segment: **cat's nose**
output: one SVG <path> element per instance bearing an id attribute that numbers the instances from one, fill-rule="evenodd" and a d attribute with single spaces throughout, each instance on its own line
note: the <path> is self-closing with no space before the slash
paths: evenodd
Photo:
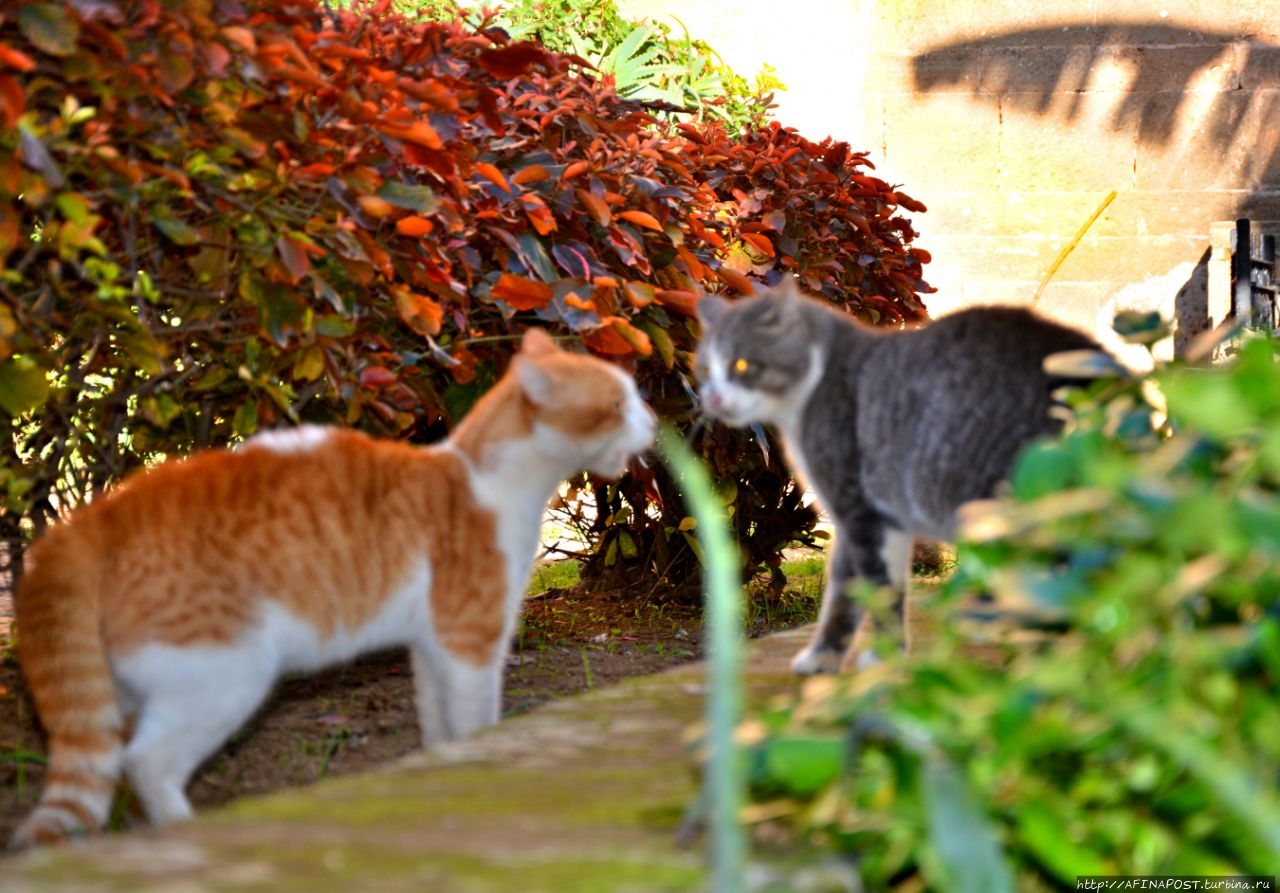
<path id="1" fill-rule="evenodd" d="M 723 398 L 719 391 L 713 388 L 705 388 L 702 393 L 702 401 L 706 408 L 710 410 L 715 410 L 720 409 L 723 405 Z"/>

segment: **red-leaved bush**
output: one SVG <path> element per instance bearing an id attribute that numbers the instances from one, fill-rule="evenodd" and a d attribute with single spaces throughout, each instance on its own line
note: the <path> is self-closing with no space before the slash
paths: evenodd
<path id="1" fill-rule="evenodd" d="M 922 251 L 908 248 L 915 232 L 897 210 L 923 208 L 866 172 L 869 163 L 840 142 L 813 143 L 777 125 L 737 138 L 715 125 L 663 127 L 579 61 L 488 29 L 412 21 L 390 10 L 390 3 L 330 12 L 311 0 L 69 0 L 61 3 L 2 0 L 0 18 L 0 417 L 11 429 L 0 455 L 5 532 L 16 543 L 21 517 L 43 524 L 58 510 L 156 454 L 178 454 L 305 418 L 426 441 L 440 436 L 500 373 L 525 326 L 541 324 L 633 369 L 662 415 L 688 418 L 694 303 L 701 289 L 748 293 L 756 282 L 795 273 L 809 289 L 871 320 L 900 325 L 923 317 Z M 792 483 L 740 435 L 718 430 L 703 445 L 717 476 L 737 486 L 739 530 L 754 560 L 764 560 L 810 524 Z M 663 473 L 650 469 L 598 494 L 600 551 L 662 572 L 688 550 L 677 532 L 680 506 Z"/>

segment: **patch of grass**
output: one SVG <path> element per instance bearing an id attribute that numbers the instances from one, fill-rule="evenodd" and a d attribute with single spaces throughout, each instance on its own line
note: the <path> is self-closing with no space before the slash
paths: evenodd
<path id="1" fill-rule="evenodd" d="M 532 596 L 551 590 L 568 589 L 578 584 L 580 577 L 579 561 L 572 559 L 540 562 L 535 566 L 527 592 Z"/>
<path id="2" fill-rule="evenodd" d="M 825 572 L 826 560 L 825 555 L 816 554 L 794 559 L 783 561 L 781 567 L 789 582 L 788 588 L 797 588 L 801 594 L 807 595 L 811 594 L 816 598 L 820 596 L 825 582 Z"/>
<path id="3" fill-rule="evenodd" d="M 787 581 L 779 592 L 768 574 L 759 575 L 747 585 L 746 621 L 748 630 L 771 630 L 776 628 L 798 626 L 815 620 L 822 596 L 825 579 L 825 557 L 821 553 L 783 561 L 780 568 Z"/>
<path id="4" fill-rule="evenodd" d="M 15 767 L 15 794 L 19 800 L 24 799 L 27 784 L 26 773 L 27 764 L 43 766 L 48 766 L 48 761 L 45 755 L 20 748 L 15 748 L 0 753 L 0 763 L 12 762 Z"/>

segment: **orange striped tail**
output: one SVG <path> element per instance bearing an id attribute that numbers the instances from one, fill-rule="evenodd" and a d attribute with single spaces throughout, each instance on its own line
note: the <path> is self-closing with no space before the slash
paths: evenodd
<path id="1" fill-rule="evenodd" d="M 60 841 L 70 836 L 101 830 L 109 814 L 122 763 L 123 719 L 101 632 L 98 586 L 103 567 L 87 542 L 71 541 L 55 528 L 29 551 L 30 568 L 15 593 L 17 651 L 27 685 L 49 740 L 49 765 L 40 803 L 12 837 L 12 849 Z"/>

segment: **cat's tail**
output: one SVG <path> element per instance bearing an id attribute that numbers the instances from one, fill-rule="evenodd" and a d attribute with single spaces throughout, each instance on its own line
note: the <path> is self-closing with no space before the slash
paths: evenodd
<path id="1" fill-rule="evenodd" d="M 106 822 L 122 766 L 124 723 L 118 696 L 108 662 L 99 604 L 99 565 L 96 550 L 82 540 L 70 540 L 55 529 L 29 551 L 29 568 L 15 592 L 17 651 L 27 686 L 47 734 L 49 759 L 43 794 L 35 810 L 16 831 L 9 845 L 14 849 L 60 841 L 72 835 L 100 830 Z"/>

